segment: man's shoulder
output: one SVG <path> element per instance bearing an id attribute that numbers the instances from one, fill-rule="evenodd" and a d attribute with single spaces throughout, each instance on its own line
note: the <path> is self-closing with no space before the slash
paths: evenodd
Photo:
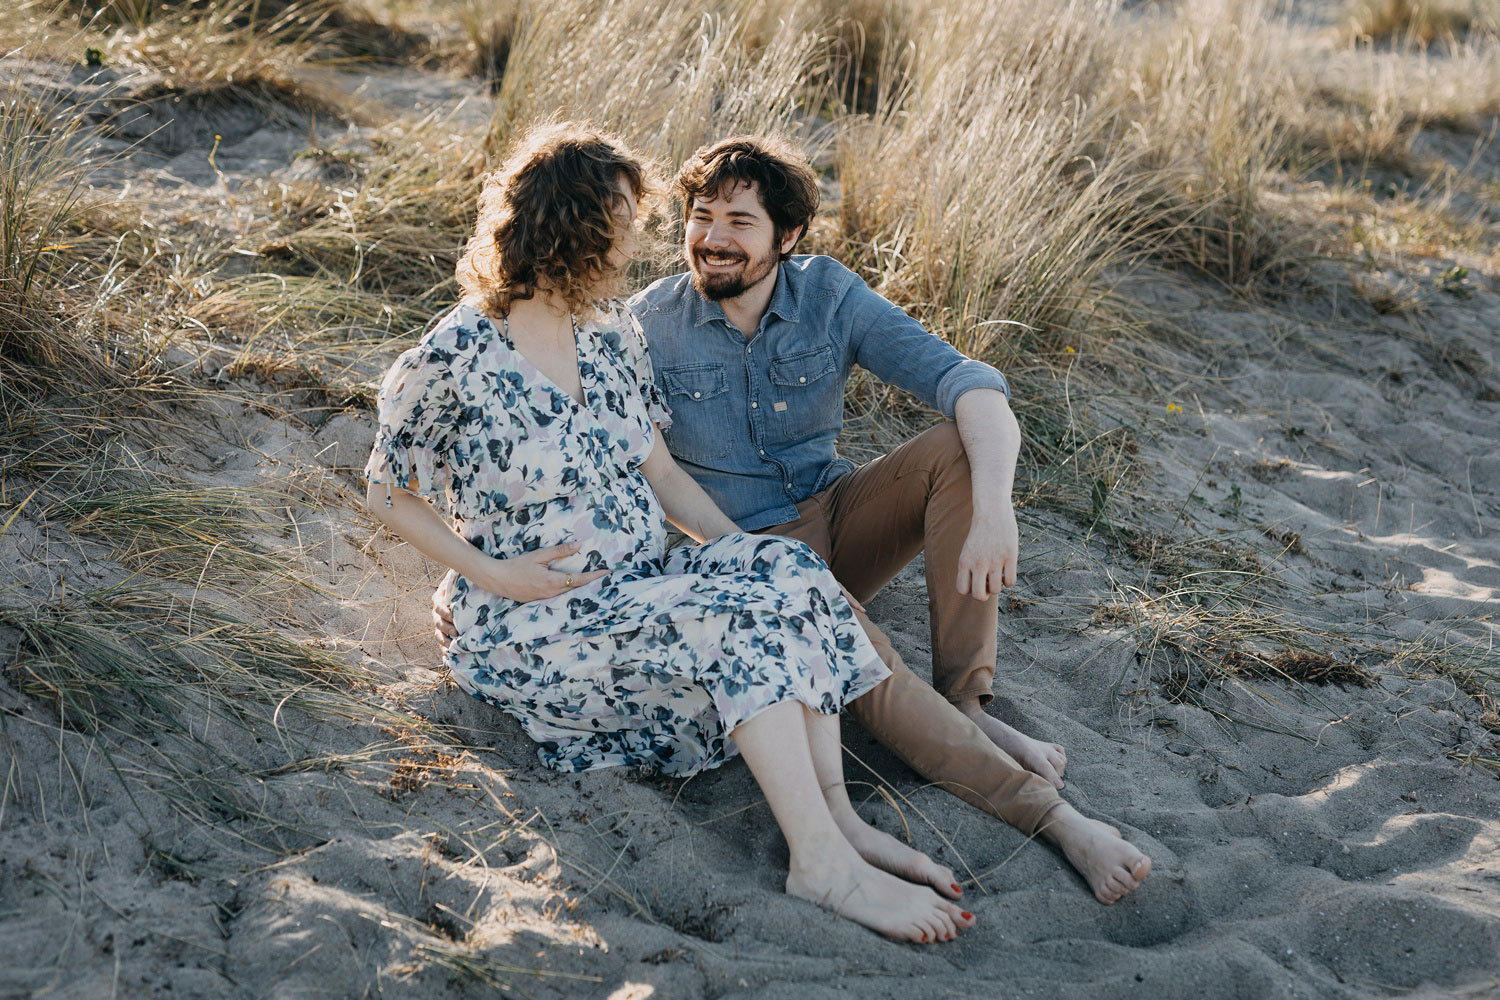
<path id="1" fill-rule="evenodd" d="M 834 258 L 824 255 L 798 255 L 790 258 L 783 264 L 783 273 L 792 289 L 796 299 L 802 306 L 829 315 L 842 310 L 859 306 L 867 307 L 873 301 L 885 302 L 857 273 Z"/>
<path id="2" fill-rule="evenodd" d="M 787 273 L 801 285 L 814 285 L 834 290 L 842 291 L 855 284 L 864 284 L 857 274 L 835 259 L 826 255 L 793 255 L 784 264 Z"/>
<path id="3" fill-rule="evenodd" d="M 667 315 L 682 311 L 697 293 L 692 286 L 691 273 L 684 272 L 659 279 L 628 299 L 626 305 L 640 319 L 652 315 Z"/>

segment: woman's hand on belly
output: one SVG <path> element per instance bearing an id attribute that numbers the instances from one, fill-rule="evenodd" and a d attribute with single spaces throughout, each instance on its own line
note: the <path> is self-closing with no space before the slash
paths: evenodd
<path id="1" fill-rule="evenodd" d="M 603 577 L 608 573 L 607 569 L 588 572 L 569 573 L 553 568 L 550 564 L 574 555 L 580 547 L 578 543 L 568 543 L 524 553 L 504 559 L 489 558 L 474 571 L 465 574 L 471 583 L 494 594 L 522 603 L 548 599 Z"/>

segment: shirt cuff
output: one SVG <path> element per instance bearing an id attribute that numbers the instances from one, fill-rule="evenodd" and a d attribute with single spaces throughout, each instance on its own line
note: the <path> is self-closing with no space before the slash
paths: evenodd
<path id="1" fill-rule="evenodd" d="M 958 398 L 969 390 L 985 388 L 998 390 L 1006 396 L 1008 402 L 1012 396 L 1007 380 L 997 369 L 985 363 L 971 359 L 965 359 L 945 373 L 937 386 L 937 402 L 939 411 L 947 418 L 953 419 Z"/>

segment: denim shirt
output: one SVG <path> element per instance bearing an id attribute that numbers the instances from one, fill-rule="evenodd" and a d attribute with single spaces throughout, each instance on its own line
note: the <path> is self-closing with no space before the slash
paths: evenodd
<path id="1" fill-rule="evenodd" d="M 855 364 L 909 392 L 951 419 L 958 396 L 974 388 L 992 388 L 1010 394 L 1005 378 L 994 367 L 967 358 L 873 290 L 850 270 L 827 256 L 795 256 L 781 264 L 768 309 L 750 340 L 728 320 L 720 305 L 697 294 L 687 273 L 658 280 L 628 302 L 645 332 L 656 380 L 673 412 L 673 424 L 663 433 L 671 454 L 743 530 L 755 530 L 795 520 L 798 503 L 819 492 L 855 466 L 836 455 L 835 444 L 843 422 L 845 385 Z"/>

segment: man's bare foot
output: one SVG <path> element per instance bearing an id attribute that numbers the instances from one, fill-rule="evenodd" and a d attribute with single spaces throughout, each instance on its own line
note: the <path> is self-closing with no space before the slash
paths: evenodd
<path id="1" fill-rule="evenodd" d="M 793 856 L 786 884 L 787 893 L 817 904 L 892 939 L 922 943 L 951 940 L 961 927 L 972 926 L 973 918 L 927 889 L 881 871 L 861 859 L 846 843 L 819 852 L 818 856 Z"/>
<path id="2" fill-rule="evenodd" d="M 929 886 L 945 897 L 955 900 L 961 897 L 962 891 L 952 870 L 933 861 L 928 855 L 865 823 L 849 805 L 830 803 L 830 810 L 838 827 L 861 858 L 875 867 L 915 883 Z M 960 926 L 967 926 L 971 921 L 959 920 Z"/>
<path id="3" fill-rule="evenodd" d="M 1047 812 L 1038 833 L 1058 846 L 1087 882 L 1100 903 L 1112 904 L 1140 886 L 1151 870 L 1151 861 L 1147 856 L 1123 838 L 1118 830 L 1102 822 L 1085 817 L 1070 805 L 1064 803 Z"/>
<path id="4" fill-rule="evenodd" d="M 984 712 L 976 698 L 956 706 L 968 717 L 997 745 L 1025 768 L 1046 780 L 1060 791 L 1064 786 L 1062 776 L 1067 764 L 1065 748 L 1057 744 L 1036 740 Z"/>

